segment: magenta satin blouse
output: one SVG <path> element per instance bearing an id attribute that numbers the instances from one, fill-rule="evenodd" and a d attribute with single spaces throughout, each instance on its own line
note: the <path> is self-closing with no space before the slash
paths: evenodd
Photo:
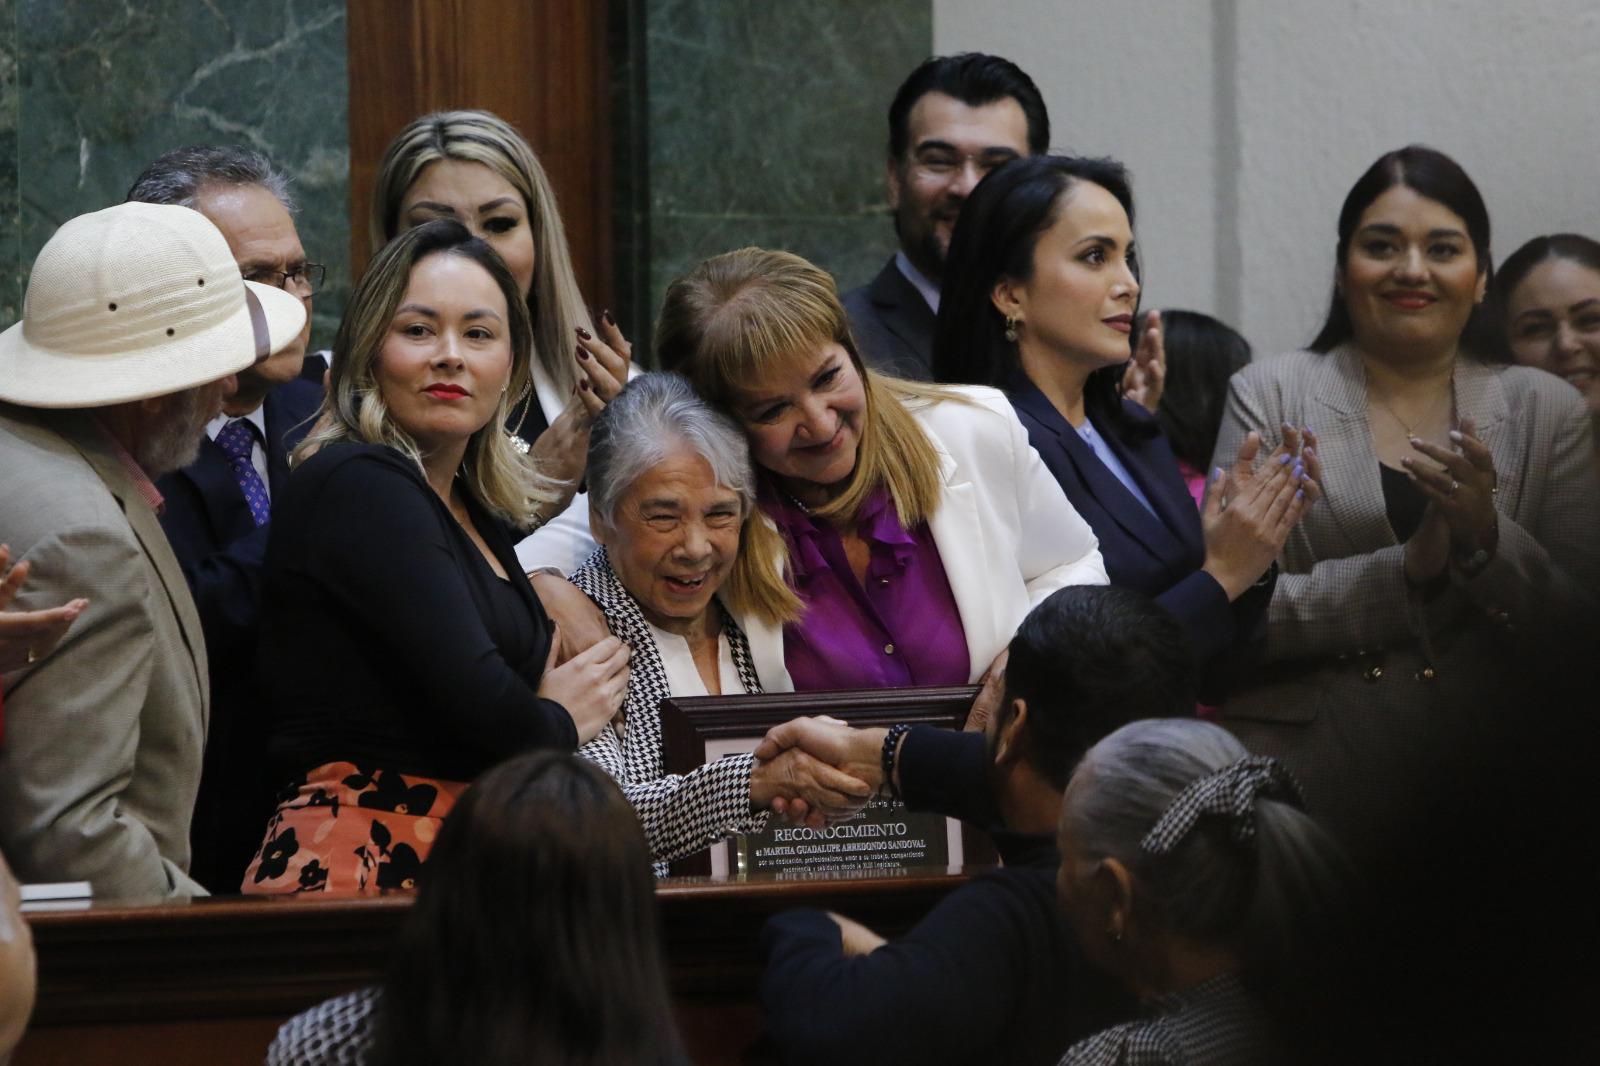
<path id="1" fill-rule="evenodd" d="M 785 538 L 789 548 L 792 585 L 807 607 L 800 620 L 784 627 L 785 662 L 796 690 L 893 687 L 967 684 L 970 664 L 964 630 L 937 546 L 925 521 L 909 531 L 903 528 L 886 490 L 871 494 L 860 511 L 858 531 L 870 548 L 865 587 L 853 575 L 838 532 L 825 522 L 815 522 L 797 503 L 765 484 L 759 502 Z"/>

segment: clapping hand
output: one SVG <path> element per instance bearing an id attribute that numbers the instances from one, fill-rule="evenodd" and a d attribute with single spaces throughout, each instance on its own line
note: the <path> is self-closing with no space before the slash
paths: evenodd
<path id="1" fill-rule="evenodd" d="M 64 605 L 36 611 L 12 611 L 8 609 L 28 577 L 31 565 L 25 560 L 8 569 L 10 554 L 8 545 L 0 545 L 0 612 L 0 672 L 5 672 L 38 662 L 53 650 L 71 626 L 88 606 L 88 599 L 75 599 Z"/>
<path id="2" fill-rule="evenodd" d="M 1231 602 L 1265 574 L 1306 509 L 1321 495 L 1314 474 L 1320 474 L 1312 432 L 1283 425 L 1283 442 L 1258 468 L 1255 461 L 1260 448 L 1260 436 L 1252 431 L 1245 439 L 1231 471 L 1214 470 L 1202 511 L 1202 523 L 1206 546 L 1204 569 L 1222 588 Z"/>
<path id="3" fill-rule="evenodd" d="M 1125 370 L 1122 382 L 1122 396 L 1141 405 L 1153 414 L 1157 411 L 1164 388 L 1167 367 L 1160 313 L 1154 310 L 1148 313 L 1145 326 L 1133 355 Z"/>
<path id="4" fill-rule="evenodd" d="M 1494 547 L 1497 525 L 1494 497 L 1497 486 L 1497 475 L 1490 451 L 1476 435 L 1474 421 L 1463 418 L 1460 428 L 1449 433 L 1455 449 L 1448 449 L 1416 437 L 1410 438 L 1412 447 L 1433 463 L 1410 457 L 1401 460 L 1413 482 L 1429 500 L 1431 510 L 1437 513 L 1448 528 L 1451 549 L 1459 556 L 1469 556 L 1480 549 L 1488 550 Z"/>
<path id="5" fill-rule="evenodd" d="M 632 351 L 631 346 L 607 310 L 596 323 L 597 337 L 581 327 L 577 327 L 573 357 L 577 370 L 577 381 L 568 404 L 533 446 L 531 454 L 539 470 L 548 477 L 561 481 L 574 489 L 582 479 L 586 464 L 589 430 L 606 404 L 617 395 L 628 380 Z M 538 396 L 532 396 L 528 402 L 538 404 Z"/>

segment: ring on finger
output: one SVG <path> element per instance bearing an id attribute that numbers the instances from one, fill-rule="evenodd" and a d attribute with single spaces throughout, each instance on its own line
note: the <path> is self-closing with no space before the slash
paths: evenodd
<path id="1" fill-rule="evenodd" d="M 1458 491 L 1460 487 L 1460 482 L 1452 478 L 1448 494 L 1453 497 Z"/>
<path id="2" fill-rule="evenodd" d="M 40 656 L 35 649 L 30 646 L 26 651 L 26 663 L 31 665 L 39 661 Z"/>

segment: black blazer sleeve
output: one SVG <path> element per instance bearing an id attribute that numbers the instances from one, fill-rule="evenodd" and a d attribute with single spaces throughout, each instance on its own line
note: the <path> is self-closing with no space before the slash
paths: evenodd
<path id="1" fill-rule="evenodd" d="M 999 826 L 999 815 L 985 775 L 986 742 L 983 734 L 916 725 L 902 741 L 897 767 L 902 796 L 910 809 L 933 811 L 985 829 Z"/>
<path id="2" fill-rule="evenodd" d="M 322 587 L 331 600 L 386 648 L 394 671 L 403 671 L 419 692 L 411 707 L 424 708 L 433 721 L 419 724 L 434 734 L 447 729 L 452 740 L 494 761 L 531 746 L 575 750 L 578 736 L 572 719 L 559 703 L 539 697 L 527 680 L 507 663 L 485 626 L 461 573 L 465 563 L 444 521 L 451 521 L 420 475 L 406 460 L 386 449 L 364 448 L 326 468 L 311 494 L 296 501 L 308 550 L 297 552 L 308 575 Z"/>
<path id="3" fill-rule="evenodd" d="M 1012 1061 L 1018 1044 L 1027 1045 L 1018 1026 L 1053 1026 L 1053 1020 L 1016 1017 L 1043 976 L 1035 965 L 1042 951 L 1050 959 L 1055 906 L 1049 873 L 1007 870 L 985 874 L 947 896 L 907 934 L 864 956 L 845 957 L 838 927 L 824 912 L 808 910 L 783 913 L 769 920 L 761 938 L 767 966 L 760 989 L 765 1030 L 786 1063 L 828 1063 L 832 1066 L 880 1066 L 885 1063 L 949 1064 Z M 1054 1061 L 1060 1050 L 1052 1047 L 1043 1061 Z"/>

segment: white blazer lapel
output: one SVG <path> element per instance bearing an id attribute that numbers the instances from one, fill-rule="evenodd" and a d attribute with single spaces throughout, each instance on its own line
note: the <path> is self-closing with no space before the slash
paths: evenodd
<path id="1" fill-rule="evenodd" d="M 992 547 L 986 543 L 976 488 L 965 475 L 932 432 L 928 435 L 939 455 L 943 488 L 940 505 L 927 522 L 938 550 L 959 614 L 970 654 L 969 681 L 978 679 L 1012 634 L 1000 632 L 996 601 L 997 591 L 987 572 L 989 565 L 1006 561 L 991 559 Z"/>

